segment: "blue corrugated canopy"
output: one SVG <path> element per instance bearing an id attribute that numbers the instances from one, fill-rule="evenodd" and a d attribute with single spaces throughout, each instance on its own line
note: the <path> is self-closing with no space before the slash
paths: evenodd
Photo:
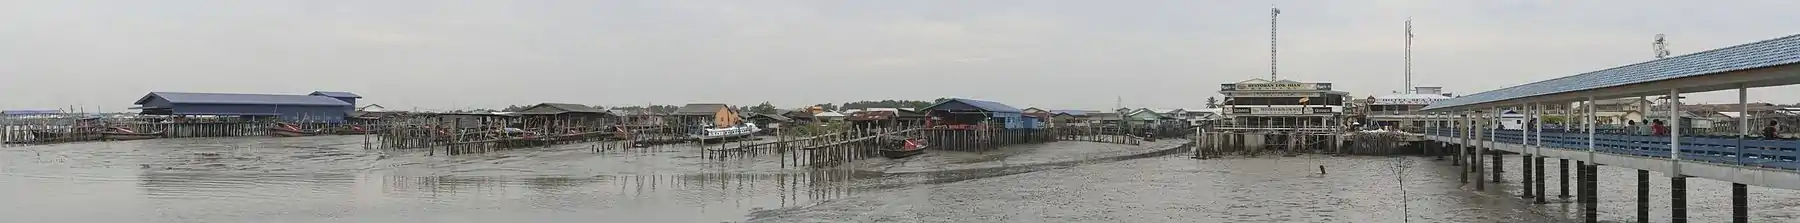
<path id="1" fill-rule="evenodd" d="M 43 115 L 60 114 L 64 112 L 57 110 L 0 110 L 0 114 L 7 115 L 25 116 L 28 115 Z"/>
<path id="2" fill-rule="evenodd" d="M 174 104 L 218 104 L 279 105 L 305 105 L 328 106 L 351 106 L 349 103 L 329 97 L 302 95 L 241 94 L 223 93 L 194 93 L 172 92 L 152 92 L 133 103 L 141 105 L 156 97 L 160 97 Z"/>
<path id="3" fill-rule="evenodd" d="M 990 112 L 1005 113 L 1019 113 L 1023 110 L 996 102 L 971 99 L 957 98 L 952 98 L 928 107 L 928 109 L 937 107 L 940 105 L 951 102 L 959 102 L 983 110 Z"/>
<path id="4" fill-rule="evenodd" d="M 1607 88 L 1611 87 L 1681 78 L 1693 77 L 1800 63 L 1800 34 L 1706 51 L 1697 53 L 1634 64 L 1564 77 L 1474 94 L 1433 103 L 1422 110 L 1430 110 L 1547 95 Z"/>
<path id="5" fill-rule="evenodd" d="M 362 98 L 361 96 L 353 93 L 347 92 L 323 91 L 316 91 L 309 94 L 310 95 L 317 95 L 330 97 L 347 98 Z"/>

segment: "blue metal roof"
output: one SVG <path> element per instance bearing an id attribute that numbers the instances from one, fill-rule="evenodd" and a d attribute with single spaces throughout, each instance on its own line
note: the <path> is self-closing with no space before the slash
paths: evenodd
<path id="1" fill-rule="evenodd" d="M 64 112 L 57 110 L 0 110 L 0 114 L 7 115 L 17 115 L 21 116 L 28 115 L 44 115 L 57 114 L 61 114 Z"/>
<path id="2" fill-rule="evenodd" d="M 928 107 L 929 108 L 937 107 L 945 103 L 952 102 L 959 102 L 983 110 L 990 112 L 1011 113 L 1020 113 L 1023 111 L 1020 109 L 996 102 L 980 100 L 959 98 L 951 98 L 946 101 L 938 103 Z"/>
<path id="3" fill-rule="evenodd" d="M 1474 94 L 1433 103 L 1422 109 L 1429 110 L 1538 96 L 1597 89 L 1664 80 L 1699 76 L 1800 63 L 1800 35 L 1792 35 L 1784 37 L 1728 47 L 1680 56 L 1639 63 L 1564 77 Z"/>
<path id="4" fill-rule="evenodd" d="M 172 92 L 151 92 L 138 100 L 133 104 L 143 105 L 153 98 L 159 97 L 173 104 L 251 104 L 262 105 L 266 104 L 289 105 L 343 106 L 351 106 L 349 103 L 329 97 L 322 96 L 300 95 L 241 94 L 223 93 L 194 93 Z"/>
<path id="5" fill-rule="evenodd" d="M 321 91 L 316 91 L 309 94 L 310 95 L 317 95 L 330 97 L 349 98 L 362 98 L 361 96 L 353 93 L 347 92 L 322 91 Z"/>

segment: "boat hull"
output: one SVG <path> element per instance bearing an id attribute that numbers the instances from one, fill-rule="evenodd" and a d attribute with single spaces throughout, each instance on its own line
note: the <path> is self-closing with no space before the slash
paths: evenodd
<path id="1" fill-rule="evenodd" d="M 754 133 L 744 133 L 742 134 L 738 134 L 715 136 L 702 136 L 698 135 L 692 136 L 695 140 L 711 143 L 712 142 L 721 142 L 733 140 L 738 140 L 747 138 L 754 135 Z"/>
<path id="2" fill-rule="evenodd" d="M 319 133 L 312 132 L 308 132 L 296 131 L 284 129 L 272 129 L 269 131 L 269 135 L 279 137 L 292 137 L 315 136 Z"/>
<path id="3" fill-rule="evenodd" d="M 882 156 L 892 159 L 904 158 L 921 154 L 925 151 L 922 149 L 913 149 L 911 150 L 880 150 Z"/>
<path id="4" fill-rule="evenodd" d="M 162 137 L 162 132 L 146 133 L 113 133 L 109 132 L 103 134 L 104 139 L 109 140 L 121 141 L 126 140 L 134 140 L 153 139 Z"/>

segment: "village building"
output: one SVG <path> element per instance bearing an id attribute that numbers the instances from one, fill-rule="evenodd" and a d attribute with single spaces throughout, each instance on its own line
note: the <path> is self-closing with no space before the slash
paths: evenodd
<path id="1" fill-rule="evenodd" d="M 139 98 L 132 109 L 141 110 L 140 114 L 188 116 L 226 116 L 260 118 L 270 118 L 290 122 L 323 123 L 343 123 L 355 108 L 355 101 L 362 96 L 344 92 L 317 91 L 306 95 L 215 93 L 151 92 Z"/>
<path id="2" fill-rule="evenodd" d="M 1222 112 L 1228 120 L 1229 128 L 1258 129 L 1329 128 L 1340 125 L 1340 120 L 1347 92 L 1333 91 L 1331 83 L 1306 83 L 1288 80 L 1275 80 L 1251 79 L 1241 82 L 1222 84 L 1220 93 L 1225 96 Z"/>
<path id="3" fill-rule="evenodd" d="M 1405 129 L 1422 131 L 1426 127 L 1435 119 L 1429 114 L 1419 112 L 1420 109 L 1432 103 L 1445 100 L 1452 99 L 1451 95 L 1442 91 L 1441 87 L 1415 87 L 1411 93 L 1374 96 L 1369 97 L 1368 100 L 1358 101 L 1364 105 L 1358 107 L 1362 116 L 1366 118 L 1366 122 L 1361 124 L 1372 127 L 1396 129 Z"/>
<path id="4" fill-rule="evenodd" d="M 707 103 L 694 103 L 685 105 L 679 108 L 671 114 L 683 123 L 705 125 L 709 126 L 714 124 L 718 117 L 723 116 L 738 116 L 727 104 Z"/>
<path id="5" fill-rule="evenodd" d="M 975 125 L 980 125 L 984 124 L 1006 129 L 1021 129 L 1038 128 L 1027 123 L 1035 122 L 1022 115 L 1022 110 L 997 102 L 969 99 L 953 98 L 938 103 L 923 109 L 930 118 L 927 122 L 928 127 L 965 128 L 971 128 Z"/>
<path id="6" fill-rule="evenodd" d="M 528 128 L 536 128 L 541 127 L 551 129 L 578 131 L 584 132 L 601 130 L 609 128 L 618 122 L 618 116 L 605 110 L 585 105 L 562 103 L 541 103 L 526 108 L 516 113 L 526 118 L 526 121 L 540 126 L 528 126 Z"/>

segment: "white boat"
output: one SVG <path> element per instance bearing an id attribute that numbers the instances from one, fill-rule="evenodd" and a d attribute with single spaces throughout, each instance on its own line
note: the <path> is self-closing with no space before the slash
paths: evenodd
<path id="1" fill-rule="evenodd" d="M 746 137 L 753 135 L 762 130 L 752 123 L 742 123 L 727 127 L 722 127 L 702 128 L 691 136 L 698 140 L 708 141 L 715 140 L 736 139 Z"/>
<path id="2" fill-rule="evenodd" d="M 710 126 L 702 126 L 691 134 L 691 137 L 702 142 L 718 140 L 720 141 L 748 137 L 753 135 L 761 130 L 755 124 L 741 121 L 736 113 L 728 109 L 722 109 L 714 115 L 714 119 Z"/>

